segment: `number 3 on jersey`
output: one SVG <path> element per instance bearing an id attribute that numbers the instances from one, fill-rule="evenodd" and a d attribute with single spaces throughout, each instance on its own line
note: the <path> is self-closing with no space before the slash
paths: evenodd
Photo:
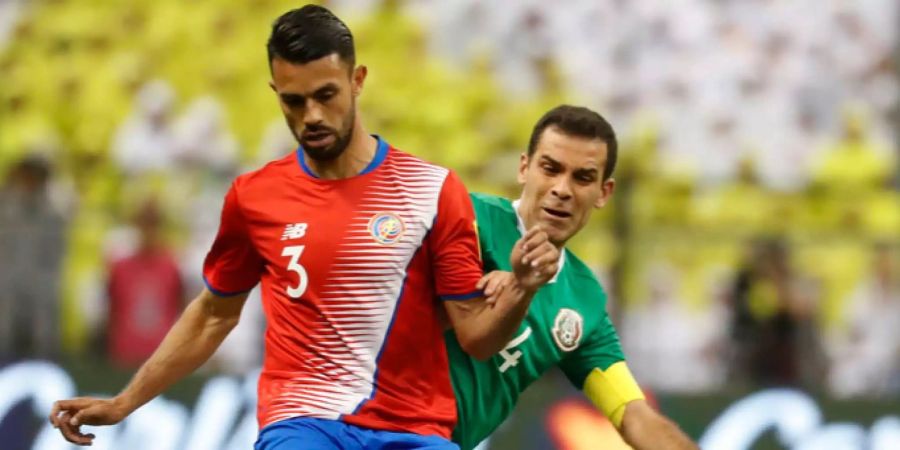
<path id="1" fill-rule="evenodd" d="M 283 249 L 282 256 L 290 256 L 290 260 L 286 269 L 297 273 L 299 280 L 299 284 L 295 287 L 287 286 L 286 289 L 288 296 L 294 299 L 299 299 L 307 289 L 308 283 L 308 276 L 306 270 L 299 262 L 299 260 L 305 247 L 304 245 L 299 245 L 295 246 L 288 246 Z"/>

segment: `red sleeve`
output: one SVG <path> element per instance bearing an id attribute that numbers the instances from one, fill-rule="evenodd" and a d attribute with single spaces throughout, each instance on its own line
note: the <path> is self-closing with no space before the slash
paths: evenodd
<path id="1" fill-rule="evenodd" d="M 480 257 L 474 210 L 466 189 L 455 173 L 450 171 L 442 187 L 438 202 L 438 209 L 433 228 L 428 238 L 432 249 L 432 262 L 437 294 L 442 300 L 465 300 L 482 296 L 482 292 L 476 289 L 476 285 L 482 274 L 482 265 Z"/>
<path id="2" fill-rule="evenodd" d="M 224 200 L 218 233 L 205 259 L 203 269 L 204 281 L 211 292 L 219 296 L 225 296 L 236 295 L 251 290 L 259 281 L 264 268 L 263 260 L 253 246 L 250 237 L 246 221 L 240 209 L 236 189 L 233 183 Z"/>

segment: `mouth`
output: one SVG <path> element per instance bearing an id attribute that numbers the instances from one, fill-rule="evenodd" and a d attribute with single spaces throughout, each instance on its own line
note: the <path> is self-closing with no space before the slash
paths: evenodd
<path id="1" fill-rule="evenodd" d="M 335 134 L 327 131 L 318 131 L 316 132 L 308 132 L 303 135 L 303 144 L 307 147 L 324 147 L 330 145 L 335 141 Z"/>
<path id="2" fill-rule="evenodd" d="M 562 219 L 566 219 L 571 217 L 571 213 L 561 210 L 545 207 L 540 208 L 548 215 L 555 218 Z"/>

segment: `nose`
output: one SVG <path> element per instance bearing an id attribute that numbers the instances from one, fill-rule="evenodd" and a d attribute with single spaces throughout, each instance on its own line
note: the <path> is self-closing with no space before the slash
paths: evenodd
<path id="1" fill-rule="evenodd" d="M 305 112 L 304 117 L 304 124 L 308 126 L 313 125 L 320 125 L 323 121 L 323 114 L 322 107 L 316 102 L 308 102 L 310 103 Z"/>
<path id="2" fill-rule="evenodd" d="M 567 200 L 572 197 L 572 192 L 570 184 L 567 177 L 558 177 L 557 181 L 555 182 L 550 191 L 552 195 L 562 200 Z"/>

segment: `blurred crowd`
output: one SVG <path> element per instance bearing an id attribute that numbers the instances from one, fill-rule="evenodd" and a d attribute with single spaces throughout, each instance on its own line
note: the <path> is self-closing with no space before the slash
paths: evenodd
<path id="1" fill-rule="evenodd" d="M 358 61 L 371 69 L 360 104 L 369 127 L 396 146 L 458 170 L 471 190 L 516 196 L 515 166 L 535 121 L 545 110 L 562 102 L 591 106 L 613 122 L 622 143 L 615 198 L 571 245 L 596 270 L 610 294 L 612 314 L 637 379 L 662 392 L 704 392 L 765 385 L 798 385 L 844 397 L 900 395 L 900 199 L 898 161 L 900 126 L 900 6 L 893 0 L 838 1 L 714 0 L 649 1 L 589 0 L 499 2 L 415 0 L 336 0 L 325 3 L 347 20 L 357 40 Z M 234 176 L 288 152 L 295 146 L 269 89 L 264 45 L 272 19 L 297 4 L 273 0 L 161 0 L 153 2 L 0 0 L 0 349 L 0 359 L 100 354 L 117 366 L 134 367 L 152 351 L 188 299 L 202 287 L 200 267 L 217 227 L 222 197 Z M 210 370 L 244 373 L 259 364 L 263 323 L 258 301 L 251 300 L 240 325 L 210 365 Z"/>

